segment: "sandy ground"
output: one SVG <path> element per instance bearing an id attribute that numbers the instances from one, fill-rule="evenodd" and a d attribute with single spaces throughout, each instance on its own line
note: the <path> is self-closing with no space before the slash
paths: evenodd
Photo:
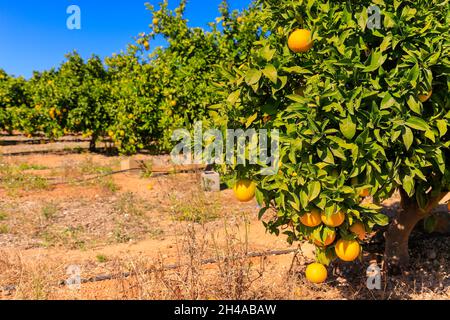
<path id="1" fill-rule="evenodd" d="M 363 261 L 352 264 L 335 263 L 331 266 L 328 284 L 314 286 L 307 283 L 303 275 L 305 265 L 314 259 L 307 244 L 303 244 L 300 253 L 261 258 L 243 259 L 241 253 L 297 249 L 286 243 L 284 238 L 268 234 L 258 216 L 257 204 L 253 202 L 243 204 L 236 201 L 230 189 L 215 193 L 204 193 L 200 188 L 200 173 L 190 173 L 149 176 L 138 173 L 122 173 L 82 182 L 78 181 L 84 177 L 108 174 L 115 170 L 120 170 L 120 162 L 126 158 L 68 151 L 67 144 L 81 144 L 65 141 L 57 144 L 44 144 L 46 153 L 33 153 L 43 145 L 15 144 L 1 147 L 1 151 L 10 155 L 0 156 L 0 166 L 8 167 L 11 181 L 0 186 L 0 298 L 7 299 L 219 299 L 227 298 L 268 299 L 450 299 L 449 276 L 450 245 L 448 236 L 440 235 L 425 237 L 420 232 L 411 239 L 412 271 L 407 277 L 383 278 L 383 290 L 370 291 L 366 287 L 366 269 L 374 259 L 381 263 L 382 245 L 375 242 L 369 246 Z M 69 266 L 79 266 L 83 278 L 132 272 L 133 276 L 117 279 L 83 284 L 79 290 L 72 290 L 58 283 L 66 279 Z M 201 264 L 201 260 L 236 255 L 235 260 L 206 265 Z M 153 157 L 140 155 L 140 159 L 160 164 L 169 162 L 166 156 Z M 161 272 L 162 267 L 180 263 L 180 268 Z M 395 211 L 396 198 L 386 204 Z M 65 181 L 65 184 L 53 185 L 51 181 Z"/>

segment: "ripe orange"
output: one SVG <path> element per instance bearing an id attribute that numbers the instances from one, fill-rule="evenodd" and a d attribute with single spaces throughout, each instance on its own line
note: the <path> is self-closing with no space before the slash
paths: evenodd
<path id="1" fill-rule="evenodd" d="M 310 213 L 306 213 L 300 217 L 300 222 L 304 225 L 308 227 L 316 227 L 320 225 L 321 223 L 321 216 L 319 211 L 314 209 Z"/>
<path id="2" fill-rule="evenodd" d="M 326 225 L 330 227 L 338 227 L 344 223 L 345 219 L 345 214 L 339 211 L 340 212 L 338 212 L 334 214 L 329 217 L 327 217 L 325 213 L 322 213 L 321 218 L 322 222 Z"/>
<path id="3" fill-rule="evenodd" d="M 366 232 L 365 227 L 362 222 L 357 222 L 353 224 L 349 229 L 352 233 L 356 234 L 361 241 L 365 240 L 366 236 Z"/>
<path id="4" fill-rule="evenodd" d="M 309 265 L 308 266 L 306 270 L 306 278 L 311 282 L 315 284 L 319 284 L 325 282 L 327 278 L 328 274 L 327 270 L 324 265 L 323 265 L 319 263 L 313 263 Z"/>
<path id="5" fill-rule="evenodd" d="M 365 189 L 361 191 L 360 196 L 360 197 L 365 198 L 370 196 L 370 191 L 369 189 Z"/>
<path id="6" fill-rule="evenodd" d="M 361 251 L 361 247 L 357 241 L 355 240 L 339 240 L 336 245 L 335 248 L 336 255 L 342 260 L 348 262 L 350 262 L 356 260 L 359 256 Z"/>
<path id="7" fill-rule="evenodd" d="M 315 240 L 314 242 L 317 246 L 324 247 L 331 245 L 335 240 L 336 238 L 336 232 L 333 231 L 332 233 L 329 233 L 325 241 L 326 242 L 318 241 L 320 240 Z"/>
<path id="8" fill-rule="evenodd" d="M 237 19 L 237 23 L 241 24 L 243 22 L 243 18 L 242 17 L 238 17 Z"/>
<path id="9" fill-rule="evenodd" d="M 419 95 L 419 100 L 423 103 L 424 103 L 429 100 L 432 96 L 433 95 L 433 91 L 432 90 L 426 95 Z"/>
<path id="10" fill-rule="evenodd" d="M 152 22 L 153 22 L 153 25 L 157 25 L 159 23 L 159 19 L 158 18 L 154 18 Z"/>
<path id="11" fill-rule="evenodd" d="M 302 53 L 306 52 L 313 47 L 313 41 L 310 36 L 312 36 L 311 31 L 304 29 L 297 29 L 290 35 L 288 41 L 288 45 L 291 50 L 296 53 Z"/>
<path id="12" fill-rule="evenodd" d="M 173 100 L 170 102 L 171 107 L 175 107 L 177 105 L 177 101 Z"/>
<path id="13" fill-rule="evenodd" d="M 247 202 L 251 201 L 254 197 L 256 192 L 256 185 L 253 181 L 245 179 L 246 180 L 239 180 L 235 185 L 233 189 L 236 197 L 239 201 L 243 202 Z"/>

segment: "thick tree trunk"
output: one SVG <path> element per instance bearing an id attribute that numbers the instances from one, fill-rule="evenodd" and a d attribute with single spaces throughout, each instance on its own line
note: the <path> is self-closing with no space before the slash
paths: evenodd
<path id="1" fill-rule="evenodd" d="M 412 231 L 418 222 L 430 215 L 432 211 L 439 203 L 443 196 L 433 198 L 424 209 L 420 208 L 415 198 L 410 198 L 402 188 L 400 191 L 401 197 L 401 208 L 397 214 L 396 218 L 391 223 L 385 235 L 386 240 L 385 253 L 385 260 L 388 271 L 397 274 L 401 272 L 406 271 L 409 266 L 410 261 L 409 252 L 409 238 Z"/>
<path id="2" fill-rule="evenodd" d="M 98 136 L 97 135 L 93 135 L 90 142 L 89 149 L 90 152 L 95 152 L 96 150 L 96 142 L 98 138 Z"/>

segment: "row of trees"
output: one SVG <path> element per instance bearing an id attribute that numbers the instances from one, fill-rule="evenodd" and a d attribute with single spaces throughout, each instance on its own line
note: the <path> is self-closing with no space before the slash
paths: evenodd
<path id="1" fill-rule="evenodd" d="M 186 0 L 181 1 L 180 6 L 173 11 L 168 9 L 167 0 L 157 8 L 147 5 L 153 17 L 150 33 L 141 33 L 134 43 L 128 46 L 126 51 L 107 58 L 103 61 L 96 55 L 85 61 L 75 52 L 67 55 L 66 60 L 59 68 L 41 72 L 35 72 L 30 80 L 13 77 L 0 70 L 0 130 L 11 133 L 16 130 L 30 136 L 43 134 L 51 138 L 57 138 L 72 133 L 92 137 L 91 148 L 95 149 L 95 142 L 101 137 L 110 136 L 121 153 L 134 153 L 144 148 L 156 148 L 160 150 L 169 150 L 173 144 L 171 140 L 172 128 L 190 128 L 195 121 L 209 118 L 209 106 L 219 103 L 223 94 L 220 88 L 223 75 L 219 70 L 219 64 L 232 65 L 245 58 L 249 48 L 258 35 L 250 25 L 243 26 L 237 12 L 230 12 L 225 0 L 220 7 L 221 17 L 214 23 L 210 23 L 210 30 L 189 27 L 184 15 Z M 149 53 L 149 44 L 158 35 L 167 40 L 167 46 Z M 242 14 L 250 14 L 251 10 Z"/>

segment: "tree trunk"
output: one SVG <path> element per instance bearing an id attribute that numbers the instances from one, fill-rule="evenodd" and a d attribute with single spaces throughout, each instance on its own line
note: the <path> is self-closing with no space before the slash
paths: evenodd
<path id="1" fill-rule="evenodd" d="M 401 208 L 397 214 L 396 218 L 391 223 L 385 235 L 386 240 L 385 251 L 385 260 L 387 268 L 391 273 L 398 274 L 408 269 L 410 261 L 409 252 L 409 238 L 412 231 L 418 222 L 430 215 L 432 211 L 439 203 L 443 196 L 443 195 L 430 200 L 426 208 L 421 209 L 417 203 L 415 197 L 411 198 L 408 195 L 403 189 L 400 189 L 401 199 Z"/>
<path id="2" fill-rule="evenodd" d="M 91 139 L 90 141 L 89 150 L 91 152 L 95 152 L 96 150 L 96 141 L 98 138 L 98 136 L 94 134 Z"/>

